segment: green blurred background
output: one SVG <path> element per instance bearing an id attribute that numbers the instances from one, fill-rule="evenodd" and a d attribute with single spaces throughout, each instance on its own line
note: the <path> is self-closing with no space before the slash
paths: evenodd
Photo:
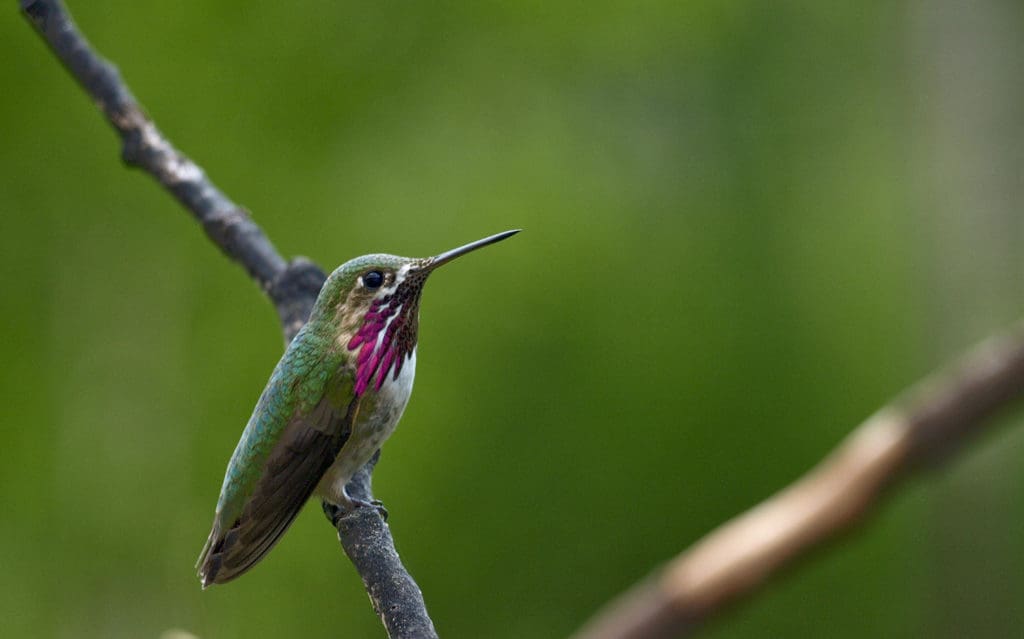
<path id="1" fill-rule="evenodd" d="M 802 474 L 860 420 L 920 376 L 1022 313 L 1023 251 L 1024 7 L 1017 1 L 801 2 L 486 3 L 140 2 L 70 3 L 74 17 L 100 51 L 116 63 L 161 129 L 255 217 L 285 256 L 306 255 L 328 268 L 368 251 L 424 256 L 503 229 L 522 226 L 524 233 L 436 275 L 423 298 L 417 392 L 375 475 L 376 494 L 387 503 L 397 543 L 444 637 L 559 637 L 573 630 L 604 601 L 707 532 Z M 0 618 L 9 637 L 152 637 L 179 627 L 209 639 L 252 636 L 381 637 L 383 632 L 319 508 L 311 504 L 269 557 L 239 581 L 201 593 L 192 566 L 208 530 L 226 461 L 282 346 L 276 313 L 244 273 L 215 250 L 188 215 L 146 176 L 122 167 L 113 133 L 9 1 L 0 30 L 0 251 L 3 297 L 0 385 L 5 413 L 0 450 Z M 707 637 L 1007 637 L 1024 626 L 1024 432 L 1012 416 L 953 463 L 907 484 L 857 533 L 827 548 L 707 629 Z"/>

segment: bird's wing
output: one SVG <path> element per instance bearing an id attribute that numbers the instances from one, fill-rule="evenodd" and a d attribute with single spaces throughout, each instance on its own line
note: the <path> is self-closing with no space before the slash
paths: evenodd
<path id="1" fill-rule="evenodd" d="M 199 560 L 199 574 L 205 587 L 214 583 L 224 583 L 242 574 L 262 558 L 283 535 L 332 463 L 350 433 L 350 427 L 359 399 L 355 398 L 344 410 L 336 408 L 326 393 L 318 404 L 305 414 L 294 414 L 271 449 L 260 473 L 238 517 L 231 521 L 218 516 Z"/>

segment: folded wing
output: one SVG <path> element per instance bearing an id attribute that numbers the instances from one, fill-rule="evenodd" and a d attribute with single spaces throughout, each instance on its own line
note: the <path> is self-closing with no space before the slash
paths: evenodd
<path id="1" fill-rule="evenodd" d="M 204 587 L 216 583 L 224 583 L 242 574 L 260 560 L 276 543 L 291 524 L 334 460 L 348 436 L 358 397 L 341 413 L 326 396 L 308 414 L 292 416 L 267 458 L 263 470 L 240 515 L 232 522 L 223 521 L 218 517 L 199 559 L 199 573 Z"/>

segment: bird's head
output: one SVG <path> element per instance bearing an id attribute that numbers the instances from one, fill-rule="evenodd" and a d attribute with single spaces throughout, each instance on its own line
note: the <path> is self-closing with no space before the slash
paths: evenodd
<path id="1" fill-rule="evenodd" d="M 365 255 L 348 261 L 331 273 L 320 292 L 313 313 L 314 318 L 332 328 L 339 347 L 355 354 L 357 365 L 355 389 L 357 396 L 370 388 L 379 390 L 389 373 L 397 377 L 405 360 L 412 355 L 417 339 L 419 301 L 425 281 L 435 269 L 467 253 L 510 237 L 520 231 L 511 230 L 481 239 L 433 257 L 423 258 L 410 258 L 384 254 Z"/>

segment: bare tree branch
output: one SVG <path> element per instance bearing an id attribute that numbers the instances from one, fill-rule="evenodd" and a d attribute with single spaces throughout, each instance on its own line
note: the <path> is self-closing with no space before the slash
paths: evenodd
<path id="1" fill-rule="evenodd" d="M 931 376 L 853 431 L 826 459 L 789 487 L 717 529 L 607 607 L 575 635 L 575 639 L 644 639 L 684 636 L 740 598 L 750 596 L 773 575 L 826 540 L 850 529 L 866 517 L 882 491 L 909 472 L 949 454 L 969 441 L 997 411 L 1024 395 L 1024 326 L 1008 335 L 987 340 L 965 355 L 949 371 Z"/>
<path id="2" fill-rule="evenodd" d="M 431 620 L 427 614 L 421 591 L 405 570 L 390 541 L 386 544 L 374 543 L 380 536 L 391 540 L 388 527 L 377 509 L 362 508 L 344 515 L 335 507 L 324 502 L 324 512 L 338 530 L 341 544 L 360 574 L 375 611 L 381 619 L 390 637 L 411 637 L 427 639 L 436 639 L 437 635 Z M 372 471 L 380 456 L 379 450 L 368 464 L 361 469 L 348 487 L 351 497 L 371 502 L 370 484 Z M 389 609 L 397 600 L 409 603 L 398 609 Z M 360 529 L 359 536 L 348 533 L 354 526 Z"/>
<path id="3" fill-rule="evenodd" d="M 305 323 L 326 276 L 316 264 L 302 257 L 286 262 L 246 210 L 234 203 L 209 180 L 202 169 L 170 143 L 139 105 L 113 65 L 97 54 L 79 31 L 60 0 L 20 0 L 21 10 L 61 62 L 91 97 L 121 138 L 124 163 L 148 172 L 199 221 L 210 240 L 230 258 L 242 266 L 268 296 L 279 314 L 286 342 L 290 341 Z M 436 637 L 420 591 L 398 557 L 388 526 L 379 510 L 364 508 L 343 516 L 327 514 L 338 531 L 342 546 L 359 572 L 390 637 Z M 375 459 L 352 480 L 349 492 L 372 500 L 370 480 Z"/>

